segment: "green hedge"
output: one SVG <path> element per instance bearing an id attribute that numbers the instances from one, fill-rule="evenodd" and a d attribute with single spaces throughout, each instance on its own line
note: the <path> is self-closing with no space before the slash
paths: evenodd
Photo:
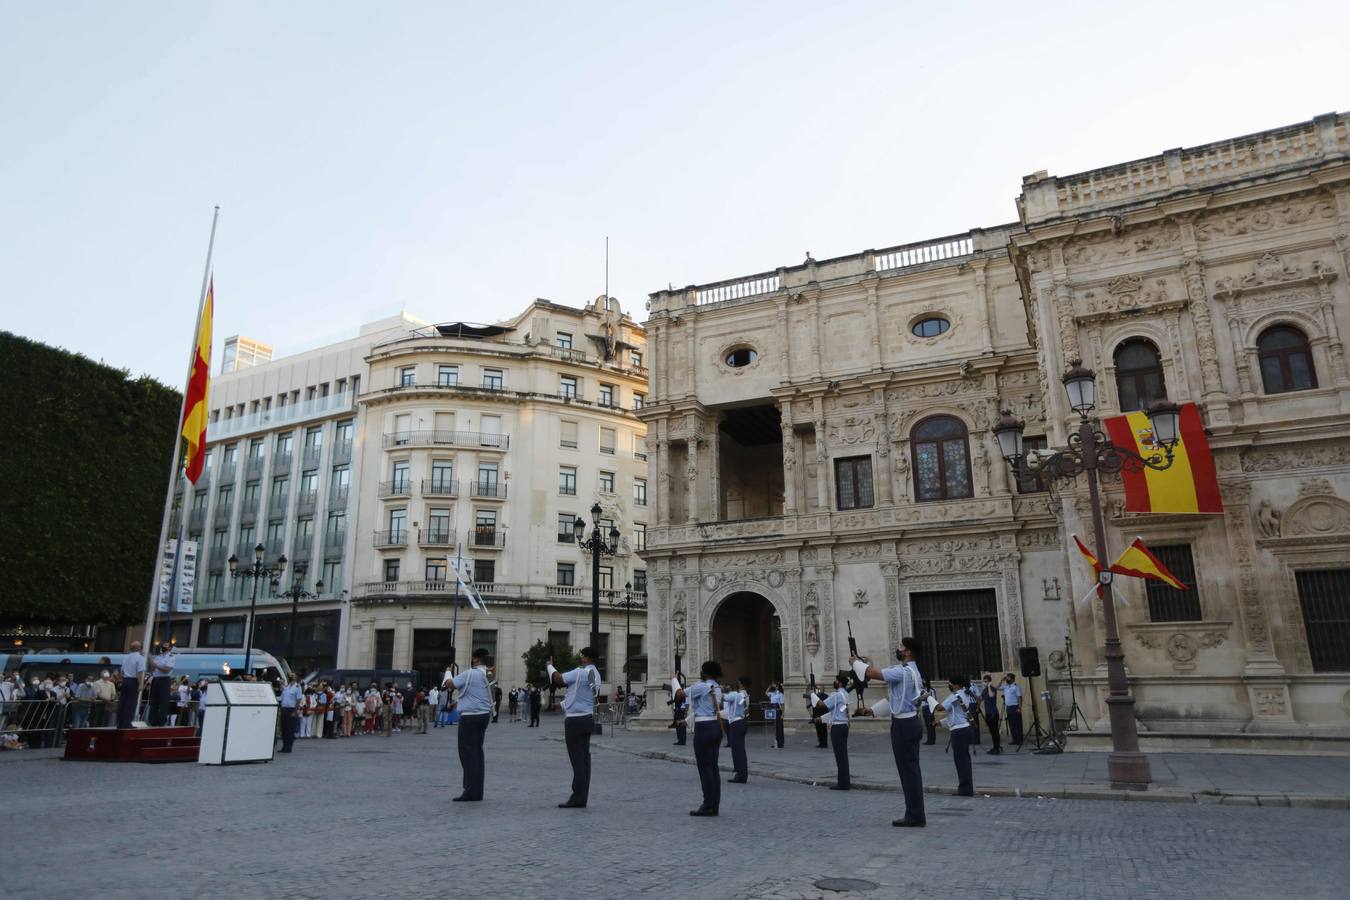
<path id="1" fill-rule="evenodd" d="M 127 372 L 5 332 L 0 332 L 0 539 L 0 624 L 39 624 L 78 623 L 128 625 L 143 620 L 152 579 L 172 445 L 182 395 L 149 377 L 131 378 Z"/>

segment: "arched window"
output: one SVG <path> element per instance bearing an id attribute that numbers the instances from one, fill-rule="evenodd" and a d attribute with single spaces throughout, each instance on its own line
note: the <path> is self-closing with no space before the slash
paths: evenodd
<path id="1" fill-rule="evenodd" d="M 917 501 L 930 501 L 972 497 L 973 491 L 966 427 L 959 419 L 949 416 L 935 416 L 921 422 L 914 427 L 911 437 L 916 497 Z"/>
<path id="2" fill-rule="evenodd" d="M 1121 344 L 1114 353 L 1115 375 L 1121 412 L 1145 410 L 1152 404 L 1167 398 L 1164 374 L 1159 353 L 1152 343 L 1143 339 L 1131 339 Z"/>
<path id="3" fill-rule="evenodd" d="M 1265 330 L 1257 340 L 1259 360 L 1265 393 L 1274 394 L 1316 388 L 1317 382 L 1308 340 L 1302 331 L 1288 325 L 1278 325 Z"/>

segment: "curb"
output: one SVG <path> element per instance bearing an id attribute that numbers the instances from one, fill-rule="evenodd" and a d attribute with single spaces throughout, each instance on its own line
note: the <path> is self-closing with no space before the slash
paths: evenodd
<path id="1" fill-rule="evenodd" d="M 1136 791 L 1101 787 L 1081 786 L 1031 790 L 1015 787 L 996 787 L 977 789 L 977 796 L 1037 800 L 1103 800 L 1163 803 L 1179 803 L 1317 809 L 1350 810 L 1350 796 L 1290 794 L 1253 794 L 1207 790 L 1163 789 Z M 604 743 L 595 743 L 596 748 L 642 758 L 694 766 L 692 758 L 664 751 L 632 750 Z M 829 786 L 833 781 L 760 769 L 751 766 L 749 772 L 753 776 L 816 787 Z M 900 785 L 867 783 L 855 780 L 851 786 L 855 790 L 901 793 Z M 925 785 L 924 794 L 956 796 L 956 789 L 944 786 Z M 734 772 L 731 766 L 721 765 L 719 771 Z"/>

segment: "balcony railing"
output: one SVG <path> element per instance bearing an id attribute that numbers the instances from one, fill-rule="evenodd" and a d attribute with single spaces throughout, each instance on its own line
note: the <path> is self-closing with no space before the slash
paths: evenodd
<path id="1" fill-rule="evenodd" d="M 241 509 L 239 517 L 241 524 L 252 524 L 257 521 L 258 511 L 256 504 L 252 507 Z"/>
<path id="2" fill-rule="evenodd" d="M 349 493 L 349 486 L 343 485 L 335 485 L 330 488 L 329 493 L 329 504 L 330 508 L 342 508 L 346 506 Z"/>
<path id="3" fill-rule="evenodd" d="M 482 449 L 494 449 L 505 450 L 509 448 L 509 435 L 501 433 L 451 430 L 412 430 L 384 433 L 382 440 L 383 448 L 422 446 L 458 446 Z"/>
<path id="4" fill-rule="evenodd" d="M 354 409 L 355 395 L 352 391 L 344 392 L 245 415 L 216 421 L 208 424 L 208 441 L 216 441 L 238 434 L 274 428 L 287 423 L 292 423 Z"/>
<path id="5" fill-rule="evenodd" d="M 268 506 L 268 517 L 269 521 L 276 521 L 284 519 L 287 513 L 287 497 L 284 493 L 280 495 L 273 495 L 270 499 Z"/>
<path id="6" fill-rule="evenodd" d="M 317 503 L 317 490 L 309 490 L 299 492 L 297 503 L 297 512 L 312 512 Z"/>
<path id="7" fill-rule="evenodd" d="M 407 497 L 411 495 L 411 487 L 412 483 L 411 479 L 400 479 L 398 480 L 388 481 L 379 483 L 378 488 L 378 496 L 382 498 Z"/>
<path id="8" fill-rule="evenodd" d="M 317 466 L 321 459 L 322 453 L 322 446 L 306 446 L 303 451 L 303 465 L 307 467 Z"/>
<path id="9" fill-rule="evenodd" d="M 290 559 L 292 562 L 310 560 L 312 553 L 312 540 L 308 539 L 304 539 L 293 546 Z"/>
<path id="10" fill-rule="evenodd" d="M 396 531 L 386 531 L 376 532 L 374 536 L 374 546 L 378 549 L 400 547 L 405 547 L 407 544 L 407 530 L 398 530 Z"/>
<path id="11" fill-rule="evenodd" d="M 345 463 L 350 461 L 352 453 L 352 440 L 338 441 L 334 447 L 332 462 L 336 464 Z"/>
<path id="12" fill-rule="evenodd" d="M 476 528 L 472 534 L 472 546 L 487 549 L 503 549 L 506 542 L 506 530 L 493 530 Z"/>
<path id="13" fill-rule="evenodd" d="M 478 481 L 470 483 L 471 497 L 495 499 L 507 499 L 507 484 L 502 481 Z"/>
<path id="14" fill-rule="evenodd" d="M 236 478 L 236 465 L 232 463 L 222 465 L 217 476 L 217 482 L 220 484 L 233 484 Z"/>
<path id="15" fill-rule="evenodd" d="M 340 550 L 345 546 L 346 538 L 346 534 L 345 530 L 337 530 L 339 531 L 326 532 L 324 538 L 324 545 L 325 551 L 336 550 Z"/>
<path id="16" fill-rule="evenodd" d="M 458 484 L 455 480 L 447 478 L 433 479 L 422 480 L 421 489 L 422 496 L 430 498 L 452 498 L 458 496 Z"/>
<path id="17" fill-rule="evenodd" d="M 265 457 L 249 457 L 246 462 L 245 469 L 246 477 L 251 478 L 256 478 L 260 476 L 266 463 Z"/>
<path id="18" fill-rule="evenodd" d="M 232 510 L 232 502 L 226 504 L 217 506 L 214 515 L 213 520 L 216 525 L 225 525 L 229 523 Z"/>
<path id="19" fill-rule="evenodd" d="M 292 462 L 292 453 L 288 452 L 279 452 L 274 455 L 273 466 L 273 471 L 277 473 L 288 472 Z"/>
<path id="20" fill-rule="evenodd" d="M 194 507 L 189 510 L 189 516 L 188 520 L 190 525 L 199 525 L 203 524 L 206 518 L 206 511 L 205 507 Z"/>
<path id="21" fill-rule="evenodd" d="M 455 533 L 453 529 L 435 529 L 429 528 L 421 531 L 418 542 L 421 547 L 448 547 L 455 545 Z"/>
<path id="22" fill-rule="evenodd" d="M 426 581 L 380 581 L 366 582 L 355 587 L 356 597 L 371 599 L 379 598 L 420 597 L 450 602 L 463 595 L 455 581 L 430 580 Z M 485 597 L 523 597 L 527 594 L 522 584 L 495 582 L 472 582 L 474 592 Z"/>

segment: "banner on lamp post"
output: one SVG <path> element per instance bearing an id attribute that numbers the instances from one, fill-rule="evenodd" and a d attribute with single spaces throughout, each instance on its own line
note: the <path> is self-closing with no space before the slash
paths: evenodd
<path id="1" fill-rule="evenodd" d="M 182 544 L 182 553 L 178 560 L 178 590 L 174 609 L 174 613 L 189 613 L 193 612 L 197 558 L 199 545 L 198 541 L 184 540 Z M 168 613 L 170 598 L 174 593 L 172 586 L 174 577 L 175 559 L 179 542 L 175 539 L 170 539 L 166 544 L 162 561 L 158 609 L 159 613 Z"/>

